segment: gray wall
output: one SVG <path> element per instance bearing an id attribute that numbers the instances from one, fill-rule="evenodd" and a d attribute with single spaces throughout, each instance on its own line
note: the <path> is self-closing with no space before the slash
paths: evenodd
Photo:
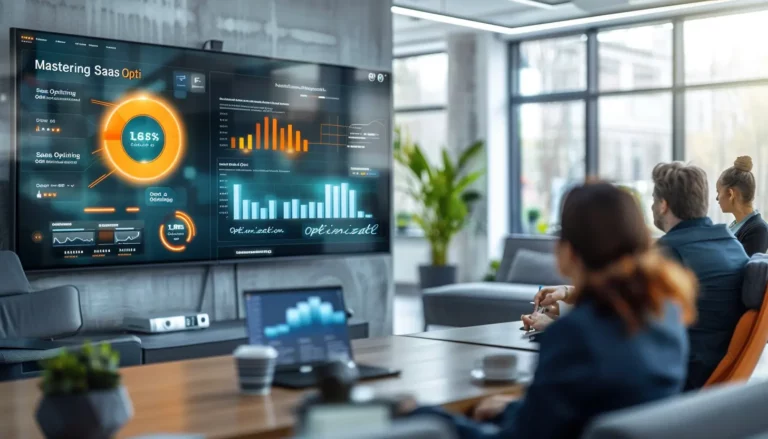
<path id="1" fill-rule="evenodd" d="M 9 104 L 7 96 L 9 84 L 8 28 L 13 26 L 143 42 L 198 47 L 207 39 L 223 39 L 227 51 L 311 61 L 350 65 L 384 71 L 391 70 L 392 38 L 390 0 L 29 0 L 0 0 L 0 249 L 8 246 L 8 204 Z M 35 288 L 72 283 L 81 290 L 86 330 L 114 327 L 121 322 L 124 315 L 137 312 L 195 309 L 205 290 L 203 309 L 219 320 L 235 318 L 242 309 L 237 290 L 261 287 L 343 284 L 348 304 L 358 316 L 370 322 L 372 335 L 390 334 L 392 330 L 392 265 L 390 256 L 352 257 L 284 263 L 272 262 L 213 267 L 205 287 L 206 269 L 201 267 L 181 268 L 122 269 L 37 275 L 31 280 Z"/>

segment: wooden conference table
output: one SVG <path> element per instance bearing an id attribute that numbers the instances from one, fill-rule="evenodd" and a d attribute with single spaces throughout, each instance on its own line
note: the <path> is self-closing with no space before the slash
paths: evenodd
<path id="1" fill-rule="evenodd" d="M 126 368 L 122 370 L 123 381 L 133 401 L 135 416 L 119 433 L 119 438 L 150 434 L 173 433 L 201 434 L 208 438 L 274 438 L 290 436 L 295 418 L 292 411 L 304 397 L 305 392 L 274 388 L 269 396 L 242 396 L 238 391 L 234 362 L 231 356 L 226 356 Z M 523 393 L 520 385 L 486 386 L 471 382 L 470 372 L 482 356 L 495 353 L 508 353 L 510 349 L 414 337 L 392 336 L 352 341 L 356 360 L 361 363 L 402 369 L 401 376 L 364 383 L 383 396 L 410 395 L 422 404 L 441 405 L 453 411 L 466 411 L 484 397 L 500 393 L 510 394 Z M 0 438 L 42 438 L 35 420 L 35 412 L 40 396 L 37 379 L 0 383 Z M 534 366 L 536 353 L 517 350 L 521 368 L 530 370 Z"/>
<path id="2" fill-rule="evenodd" d="M 454 328 L 406 335 L 409 337 L 462 343 L 483 346 L 538 352 L 539 348 L 539 344 L 530 340 L 525 331 L 519 329 L 523 326 L 522 321 L 509 322 L 462 328 Z"/>

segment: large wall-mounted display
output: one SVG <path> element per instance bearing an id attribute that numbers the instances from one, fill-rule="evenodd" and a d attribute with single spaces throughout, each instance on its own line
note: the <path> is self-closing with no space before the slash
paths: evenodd
<path id="1" fill-rule="evenodd" d="M 391 80 L 388 73 L 343 67 L 32 31 L 11 29 L 12 61 L 16 75 L 14 104 L 15 248 L 26 269 L 178 262 L 234 261 L 249 258 L 388 252 L 390 248 Z"/>

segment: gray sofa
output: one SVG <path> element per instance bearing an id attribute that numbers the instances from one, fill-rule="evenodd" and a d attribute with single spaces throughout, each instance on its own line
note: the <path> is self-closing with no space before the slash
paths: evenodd
<path id="1" fill-rule="evenodd" d="M 512 235 L 506 238 L 503 258 L 494 282 L 463 283 L 427 289 L 422 294 L 425 330 L 431 325 L 463 327 L 520 320 L 520 314 L 531 313 L 532 307 L 530 303 L 540 286 L 562 284 L 566 282 L 558 275 L 554 253 L 556 238 L 549 236 Z"/>
<path id="2" fill-rule="evenodd" d="M 725 385 L 688 393 L 661 401 L 610 413 L 597 418 L 582 436 L 582 439 L 643 439 L 647 438 L 662 439 L 696 438 L 705 439 L 747 439 L 768 431 L 768 419 L 765 415 L 765 408 L 768 404 L 768 381 L 758 383 Z"/>

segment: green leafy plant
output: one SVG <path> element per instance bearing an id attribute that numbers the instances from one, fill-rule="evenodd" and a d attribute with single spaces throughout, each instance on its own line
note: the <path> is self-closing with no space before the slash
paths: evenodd
<path id="1" fill-rule="evenodd" d="M 80 394 L 96 391 L 114 389 L 120 385 L 120 376 L 118 372 L 119 362 L 119 353 L 113 350 L 109 344 L 105 343 L 95 347 L 91 344 L 87 344 L 77 351 L 66 351 L 55 357 L 42 361 L 43 371 L 43 378 L 39 385 L 45 395 L 57 395 Z"/>
<path id="2" fill-rule="evenodd" d="M 446 149 L 442 149 L 442 162 L 438 165 L 430 164 L 419 145 L 415 143 L 397 127 L 395 131 L 394 155 L 397 163 L 409 171 L 408 183 L 401 190 L 414 200 L 420 207 L 420 212 L 413 215 L 412 219 L 423 231 L 431 247 L 432 265 L 442 266 L 447 264 L 447 253 L 451 240 L 466 224 L 469 218 L 470 206 L 480 198 L 481 194 L 469 186 L 484 174 L 482 170 L 469 171 L 470 164 L 482 152 L 484 145 L 482 141 L 477 141 L 468 146 L 455 161 Z"/>
<path id="3" fill-rule="evenodd" d="M 408 228 L 411 224 L 412 220 L 412 215 L 408 213 L 402 212 L 401 212 L 396 215 L 396 227 L 402 229 Z"/>
<path id="4" fill-rule="evenodd" d="M 527 210 L 527 215 L 528 223 L 530 224 L 534 224 L 538 223 L 538 222 L 541 217 L 541 213 L 540 209 L 536 208 L 531 208 Z"/>
<path id="5" fill-rule="evenodd" d="M 500 260 L 492 260 L 489 265 L 488 271 L 482 280 L 486 282 L 491 282 L 495 281 L 498 271 L 500 267 Z"/>

